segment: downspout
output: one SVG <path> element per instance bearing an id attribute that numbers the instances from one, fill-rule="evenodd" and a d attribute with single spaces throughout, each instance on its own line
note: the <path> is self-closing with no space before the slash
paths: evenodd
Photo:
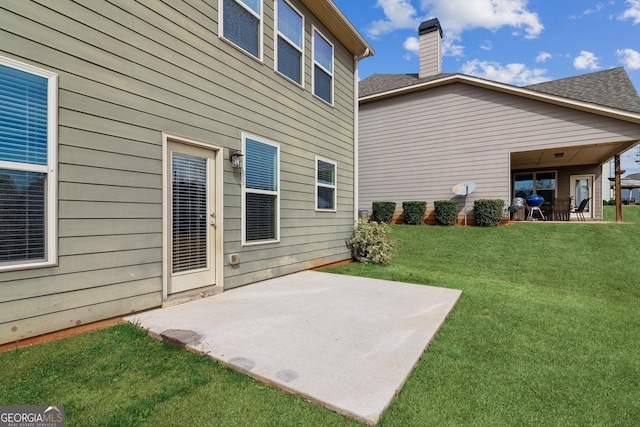
<path id="1" fill-rule="evenodd" d="M 370 49 L 367 47 L 361 56 L 354 56 L 354 136 L 354 223 L 357 223 L 358 219 L 359 199 L 358 192 L 359 194 L 359 113 L 359 90 L 358 71 L 359 61 L 369 56 L 370 56 Z"/>

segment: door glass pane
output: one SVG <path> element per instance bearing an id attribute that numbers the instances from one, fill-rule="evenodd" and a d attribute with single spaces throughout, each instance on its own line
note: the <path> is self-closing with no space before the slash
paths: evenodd
<path id="1" fill-rule="evenodd" d="M 590 197 L 589 192 L 589 187 L 590 187 L 588 179 L 576 179 L 574 182 L 574 191 L 575 197 L 574 202 L 577 207 L 582 200 L 586 199 Z M 589 203 L 588 202 L 583 212 L 589 212 Z"/>
<path id="2" fill-rule="evenodd" d="M 173 244 L 172 269 L 174 273 L 204 268 L 208 266 L 207 245 L 207 159 L 174 153 L 172 157 L 172 199 L 173 233 L 172 240 Z"/>

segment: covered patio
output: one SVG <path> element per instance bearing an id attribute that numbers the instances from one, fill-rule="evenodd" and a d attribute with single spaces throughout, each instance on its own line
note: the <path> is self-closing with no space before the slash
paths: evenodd
<path id="1" fill-rule="evenodd" d="M 511 183 L 512 207 L 521 201 L 515 199 L 524 199 L 525 203 L 524 210 L 511 208 L 513 220 L 554 220 L 558 221 L 583 220 L 602 220 L 602 208 L 603 202 L 602 189 L 609 186 L 607 178 L 602 176 L 602 165 L 614 158 L 616 167 L 614 180 L 619 180 L 622 173 L 620 169 L 620 155 L 638 144 L 639 140 L 625 141 L 601 142 L 553 147 L 536 150 L 516 152 L 510 154 Z M 533 195 L 542 196 L 543 203 L 537 208 L 526 202 L 527 198 Z M 616 203 L 621 204 L 620 197 L 616 197 Z"/>

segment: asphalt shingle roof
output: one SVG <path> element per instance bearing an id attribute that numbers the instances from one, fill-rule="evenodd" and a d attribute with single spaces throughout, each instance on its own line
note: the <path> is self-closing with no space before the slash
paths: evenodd
<path id="1" fill-rule="evenodd" d="M 623 66 L 607 70 L 527 86 L 524 88 L 547 94 L 564 97 L 570 99 L 619 109 L 636 113 L 640 113 L 640 98 Z M 459 74 L 451 73 L 443 73 L 419 79 L 418 74 L 374 74 L 359 83 L 360 98 L 380 93 L 399 89 Z"/>
<path id="2" fill-rule="evenodd" d="M 527 88 L 541 92 L 577 100 L 611 107 L 633 112 L 640 112 L 640 98 L 623 66 L 611 69 L 578 76 L 551 81 L 528 86 Z"/>

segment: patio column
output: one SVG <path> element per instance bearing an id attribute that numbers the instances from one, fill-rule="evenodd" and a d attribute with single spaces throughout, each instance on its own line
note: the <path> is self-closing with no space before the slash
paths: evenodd
<path id="1" fill-rule="evenodd" d="M 621 171 L 620 166 L 620 155 L 616 154 L 614 158 L 615 172 L 614 174 L 615 178 L 615 196 L 616 218 L 616 222 L 621 223 L 623 220 L 622 213 L 621 180 L 621 175 L 626 171 Z"/>

